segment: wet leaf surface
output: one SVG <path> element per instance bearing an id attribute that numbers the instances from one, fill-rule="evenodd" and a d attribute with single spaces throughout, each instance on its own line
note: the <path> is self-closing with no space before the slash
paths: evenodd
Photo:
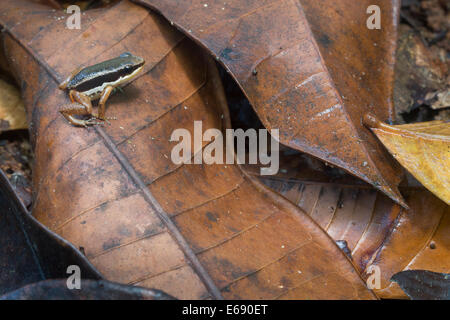
<path id="1" fill-rule="evenodd" d="M 374 295 L 367 289 L 355 268 L 330 237 L 303 212 L 247 175 L 236 165 L 175 165 L 170 159 L 170 151 L 174 143 L 169 141 L 171 133 L 175 128 L 185 128 L 192 132 L 193 120 L 203 120 L 203 129 L 214 127 L 222 129 L 229 127 L 229 117 L 223 92 L 215 65 L 199 48 L 160 17 L 137 5 L 124 1 L 107 10 L 93 10 L 85 13 L 81 30 L 66 30 L 63 22 L 53 18 L 59 14 L 24 1 L 17 1 L 12 8 L 7 2 L 0 5 L 0 22 L 6 29 L 3 40 L 10 62 L 21 85 L 28 114 L 36 158 L 33 178 L 35 197 L 33 213 L 40 221 L 73 243 L 84 248 L 87 257 L 109 280 L 161 289 L 178 298 L 212 298 L 373 299 Z M 57 89 L 57 83 L 77 66 L 91 64 L 118 55 L 124 51 L 130 51 L 146 59 L 144 74 L 108 101 L 107 115 L 119 118 L 112 125 L 87 130 L 70 126 L 58 112 L 58 107 L 69 101 L 67 95 Z"/>
<path id="2" fill-rule="evenodd" d="M 410 270 L 397 273 L 391 279 L 391 281 L 395 281 L 406 293 L 412 300 L 450 300 L 450 274 L 437 273 L 424 270 Z"/>
<path id="3" fill-rule="evenodd" d="M 135 0 L 158 11 L 187 35 L 206 48 L 223 64 L 240 85 L 265 127 L 280 129 L 280 142 L 290 147 L 310 154 L 345 170 L 369 183 L 399 203 L 405 205 L 397 187 L 403 172 L 363 125 L 361 119 L 365 112 L 371 111 L 383 120 L 392 121 L 394 115 L 392 101 L 394 68 L 399 0 L 386 0 L 377 2 L 381 9 L 381 30 L 371 30 L 366 27 L 367 9 L 373 2 L 367 0 L 361 1 L 345 0 L 341 1 L 289 0 L 202 1 Z"/>

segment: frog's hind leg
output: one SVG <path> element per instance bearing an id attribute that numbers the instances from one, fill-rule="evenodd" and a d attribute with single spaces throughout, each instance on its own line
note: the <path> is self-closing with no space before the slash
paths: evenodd
<path id="1" fill-rule="evenodd" d="M 74 115 L 86 115 L 93 116 L 92 104 L 90 98 L 86 95 L 82 93 L 78 92 L 74 90 L 69 91 L 69 96 L 72 102 L 72 104 L 65 106 L 60 109 L 60 113 L 71 123 L 74 125 L 86 127 L 88 125 L 101 124 L 93 118 L 86 120 L 81 120 L 74 117 Z"/>
<path id="2" fill-rule="evenodd" d="M 92 105 L 91 100 L 86 94 L 79 92 L 75 90 L 70 90 L 69 93 L 69 97 L 72 102 L 77 102 L 82 105 L 84 105 L 92 114 Z"/>
<path id="3" fill-rule="evenodd" d="M 70 123 L 76 126 L 81 126 L 86 127 L 89 125 L 102 124 L 102 122 L 98 122 L 95 118 L 91 118 L 86 120 L 78 119 L 73 116 L 78 115 L 92 115 L 92 110 L 88 110 L 85 106 L 76 102 L 62 107 L 59 111 Z"/>

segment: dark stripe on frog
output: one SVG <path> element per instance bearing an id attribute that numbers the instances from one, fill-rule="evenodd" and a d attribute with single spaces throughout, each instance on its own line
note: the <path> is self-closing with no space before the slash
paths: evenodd
<path id="1" fill-rule="evenodd" d="M 142 63 L 138 65 L 130 65 L 120 69 L 114 71 L 108 72 L 100 76 L 95 77 L 91 79 L 78 84 L 73 87 L 74 90 L 81 92 L 87 91 L 94 88 L 102 86 L 103 83 L 116 81 L 120 78 L 130 74 L 143 65 Z M 84 70 L 80 71 L 81 74 Z"/>

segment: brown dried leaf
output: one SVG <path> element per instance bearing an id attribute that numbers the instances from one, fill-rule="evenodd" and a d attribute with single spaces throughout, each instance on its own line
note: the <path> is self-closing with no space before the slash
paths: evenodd
<path id="1" fill-rule="evenodd" d="M 434 121 L 392 126 L 381 122 L 371 115 L 367 115 L 365 121 L 372 130 L 393 156 L 418 180 L 427 188 L 448 204 L 450 204 L 450 120 L 444 121 Z"/>
<path id="2" fill-rule="evenodd" d="M 362 124 L 362 116 L 369 110 L 383 120 L 393 120 L 393 69 L 395 57 L 397 20 L 400 0 L 377 0 L 381 13 L 381 30 L 369 30 L 366 26 L 367 8 L 374 3 L 370 0 L 329 0 L 325 1 L 309 0 L 238 0 L 222 1 L 134 0 L 157 10 L 188 35 L 208 49 L 219 60 L 238 82 L 264 125 L 268 128 L 280 129 L 280 142 L 293 148 L 306 152 L 343 169 L 371 184 L 399 203 L 405 205 L 397 187 L 401 179 L 401 169 Z"/>
<path id="3" fill-rule="evenodd" d="M 396 283 L 389 282 L 392 275 L 405 270 L 423 269 L 437 272 L 450 273 L 450 207 L 429 192 L 421 188 L 412 188 L 408 187 L 401 189 L 410 205 L 410 210 L 404 209 L 382 194 L 365 185 L 355 184 L 349 178 L 341 177 L 332 181 L 321 178 L 320 170 L 309 168 L 303 161 L 303 165 L 289 164 L 289 171 L 276 177 L 260 177 L 264 183 L 290 200 L 314 219 L 333 239 L 346 241 L 354 262 L 366 279 L 373 273 L 373 265 L 380 268 L 380 288 L 374 292 L 381 298 L 408 298 Z M 320 177 L 314 182 L 313 175 Z"/>
<path id="4" fill-rule="evenodd" d="M 170 159 L 171 148 L 176 143 L 168 141 L 175 128 L 185 128 L 192 132 L 193 120 L 202 120 L 204 129 L 213 127 L 223 129 L 230 125 L 225 99 L 215 65 L 189 40 L 185 38 L 160 17 L 139 6 L 123 1 L 109 9 L 85 12 L 81 30 L 66 30 L 63 21 L 52 19 L 55 13 L 23 1 L 0 4 L 0 21 L 7 30 L 4 37 L 5 48 L 24 92 L 26 106 L 32 122 L 31 128 L 36 156 L 33 179 L 35 195 L 33 214 L 52 229 L 79 246 L 83 246 L 90 261 L 110 280 L 162 289 L 178 298 L 343 298 L 374 299 L 373 295 L 366 287 L 351 263 L 328 236 L 303 212 L 243 173 L 237 165 L 175 165 Z M 57 107 L 68 101 L 67 95 L 57 89 L 57 82 L 78 65 L 88 65 L 119 54 L 125 50 L 146 58 L 146 68 L 143 75 L 108 101 L 108 114 L 118 118 L 112 125 L 88 130 L 70 126 L 58 112 Z"/>
<path id="5" fill-rule="evenodd" d="M 402 209 L 402 214 L 398 216 L 391 232 L 372 259 L 371 265 L 380 267 L 381 273 L 381 290 L 376 290 L 377 295 L 386 298 L 404 298 L 405 294 L 397 284 L 389 281 L 392 275 L 401 271 L 410 270 L 427 270 L 440 273 L 450 273 L 450 207 L 430 193 L 422 190 L 412 190 L 406 196 L 412 208 L 408 211 Z"/>

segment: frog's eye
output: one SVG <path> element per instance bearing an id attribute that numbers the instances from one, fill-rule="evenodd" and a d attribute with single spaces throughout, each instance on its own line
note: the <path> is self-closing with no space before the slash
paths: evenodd
<path id="1" fill-rule="evenodd" d="M 125 52 L 123 53 L 118 57 L 128 57 L 133 55 L 129 52 Z"/>

